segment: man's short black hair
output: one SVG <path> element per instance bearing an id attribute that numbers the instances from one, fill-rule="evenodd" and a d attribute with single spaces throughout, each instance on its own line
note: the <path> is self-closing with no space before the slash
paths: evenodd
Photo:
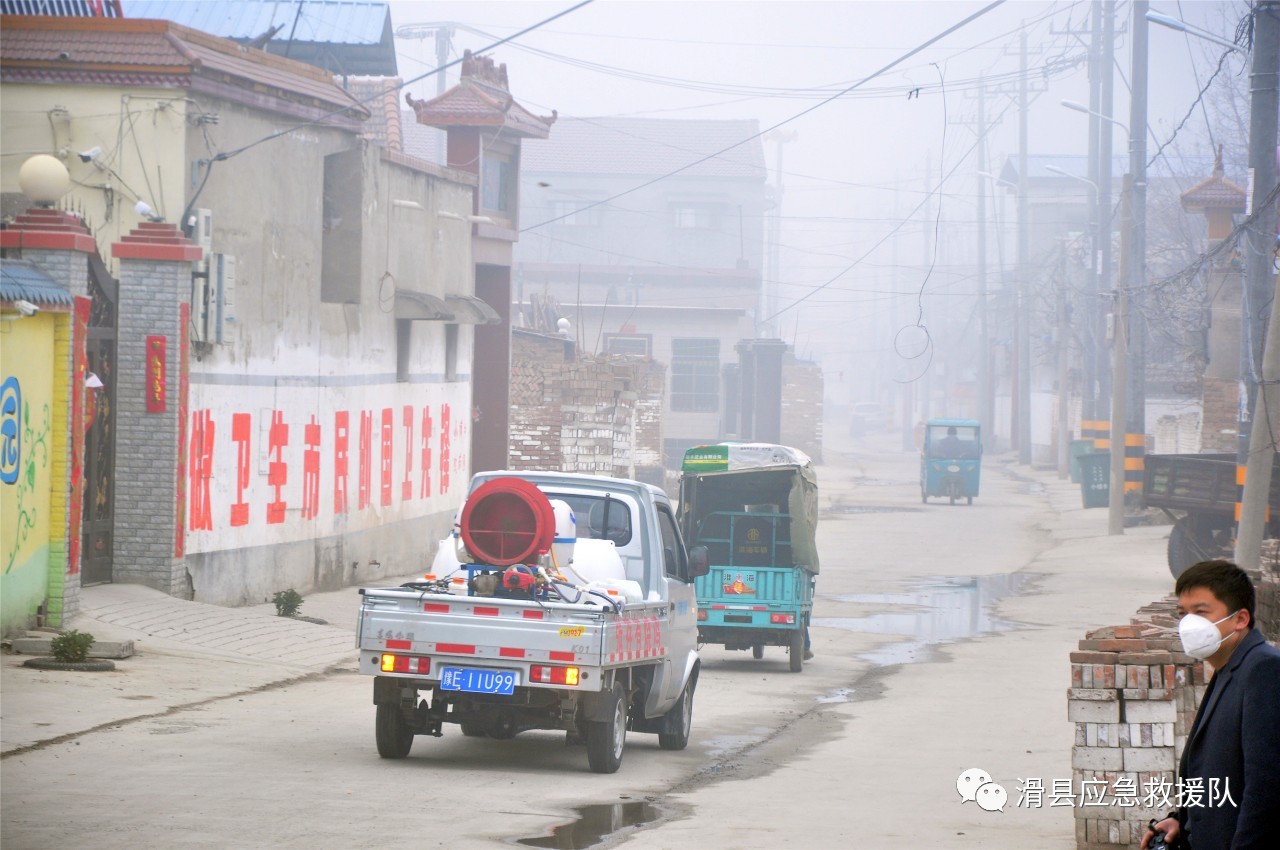
<path id="1" fill-rule="evenodd" d="M 949 426 L 947 429 L 947 435 L 952 436 L 957 435 L 957 428 L 954 426 Z"/>
<path id="2" fill-rule="evenodd" d="M 1255 616 L 1255 589 L 1247 573 L 1234 563 L 1225 559 L 1214 559 L 1196 563 L 1180 574 L 1175 583 L 1175 593 L 1178 597 L 1190 590 L 1203 587 L 1207 589 L 1232 612 L 1245 609 L 1249 614 L 1249 627 L 1253 628 Z"/>

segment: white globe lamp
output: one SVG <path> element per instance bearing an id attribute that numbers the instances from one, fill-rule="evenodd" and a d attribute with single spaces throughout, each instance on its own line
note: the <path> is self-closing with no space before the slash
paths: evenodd
<path id="1" fill-rule="evenodd" d="M 20 188 L 31 201 L 42 207 L 51 207 L 66 194 L 70 187 L 69 174 L 64 164 L 55 157 L 45 154 L 38 154 L 27 159 L 21 167 L 18 175 Z"/>

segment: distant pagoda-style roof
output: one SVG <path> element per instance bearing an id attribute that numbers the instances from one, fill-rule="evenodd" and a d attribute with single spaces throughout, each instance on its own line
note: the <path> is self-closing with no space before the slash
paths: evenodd
<path id="1" fill-rule="evenodd" d="M 505 63 L 497 67 L 490 57 L 474 55 L 466 50 L 461 68 L 461 79 L 457 85 L 432 100 L 417 100 L 406 93 L 406 101 L 416 114 L 418 123 L 445 129 L 457 127 L 496 127 L 524 138 L 546 139 L 557 116 L 555 112 L 546 117 L 534 115 L 514 100 L 509 90 Z"/>

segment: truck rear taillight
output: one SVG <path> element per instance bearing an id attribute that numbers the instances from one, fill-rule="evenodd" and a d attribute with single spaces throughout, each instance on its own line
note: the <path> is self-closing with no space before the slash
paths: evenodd
<path id="1" fill-rule="evenodd" d="M 775 613 L 770 615 L 770 622 L 773 624 L 795 624 L 795 615 L 791 613 Z"/>
<path id="2" fill-rule="evenodd" d="M 579 682 L 579 667 L 559 667 L 536 665 L 532 665 L 530 669 L 530 681 L 538 683 L 577 686 Z"/>
<path id="3" fill-rule="evenodd" d="M 708 612 L 704 609 L 699 609 L 697 615 L 697 621 L 706 621 L 708 618 Z"/>
<path id="4" fill-rule="evenodd" d="M 399 655 L 386 653 L 381 655 L 380 668 L 382 672 L 410 673 L 425 674 L 430 673 L 430 658 Z"/>

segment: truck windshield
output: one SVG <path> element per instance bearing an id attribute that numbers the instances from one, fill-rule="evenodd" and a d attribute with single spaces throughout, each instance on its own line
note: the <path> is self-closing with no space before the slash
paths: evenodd
<path id="1" fill-rule="evenodd" d="M 631 511 L 627 502 L 605 495 L 593 496 L 547 492 L 548 498 L 564 500 L 570 507 L 575 515 L 577 538 L 608 539 L 618 546 L 626 546 L 632 539 Z"/>

